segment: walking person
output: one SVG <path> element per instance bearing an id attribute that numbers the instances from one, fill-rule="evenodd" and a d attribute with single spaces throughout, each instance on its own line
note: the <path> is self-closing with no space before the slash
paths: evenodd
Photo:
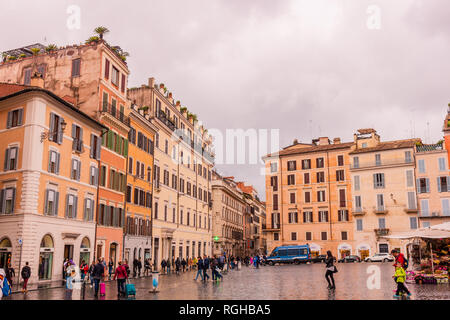
<path id="1" fill-rule="evenodd" d="M 197 266 L 198 261 L 197 257 L 194 257 L 192 261 L 192 267 L 193 269 L 198 267 Z"/>
<path id="2" fill-rule="evenodd" d="M 181 262 L 181 263 L 183 274 L 186 270 L 187 263 L 185 259 L 183 258 Z"/>
<path id="3" fill-rule="evenodd" d="M 127 279 L 129 278 L 130 274 L 130 269 L 128 264 L 128 260 L 126 259 L 125 258 L 123 265 L 126 270 L 127 274 Z"/>
<path id="4" fill-rule="evenodd" d="M 197 261 L 197 274 L 194 280 L 196 281 L 197 280 L 199 275 L 201 276 L 201 277 L 202 282 L 204 278 L 203 277 L 203 267 L 204 267 L 203 263 L 203 259 L 199 256 Z"/>
<path id="5" fill-rule="evenodd" d="M 181 262 L 179 257 L 178 256 L 175 262 L 176 270 L 176 274 L 179 275 L 180 270 L 181 266 Z"/>
<path id="6" fill-rule="evenodd" d="M 125 296 L 125 283 L 128 278 L 128 275 L 125 267 L 123 266 L 121 261 L 119 261 L 118 266 L 115 271 L 113 280 L 117 280 L 118 298 L 120 298 L 120 296 Z"/>
<path id="7" fill-rule="evenodd" d="M 140 257 L 137 263 L 138 273 L 138 277 L 141 277 L 142 261 L 142 260 Z"/>
<path id="8" fill-rule="evenodd" d="M 108 264 L 108 280 L 111 280 L 111 277 L 113 273 L 113 270 L 114 264 L 111 258 L 110 259 L 110 260 Z"/>
<path id="9" fill-rule="evenodd" d="M 334 265 L 335 259 L 332 255 L 331 251 L 329 249 L 327 252 L 327 256 L 325 260 L 326 266 L 326 270 L 325 277 L 328 283 L 328 288 L 331 289 L 335 289 L 335 283 L 334 279 L 333 274 L 337 272 L 336 266 Z"/>
<path id="10" fill-rule="evenodd" d="M 136 258 L 133 261 L 133 278 L 136 278 L 137 277 L 138 261 Z"/>
<path id="11" fill-rule="evenodd" d="M 6 279 L 7 279 L 11 288 L 13 287 L 13 280 L 15 277 L 15 270 L 12 268 L 10 263 L 6 266 L 5 271 L 6 275 Z"/>
<path id="12" fill-rule="evenodd" d="M 395 268 L 395 273 L 393 277 L 395 281 L 397 284 L 397 288 L 395 293 L 393 297 L 395 298 L 399 298 L 401 294 L 406 293 L 409 298 L 411 294 L 405 285 L 404 285 L 406 277 L 406 273 L 401 263 L 397 262 L 398 263 L 394 264 Z"/>
<path id="13" fill-rule="evenodd" d="M 193 261 L 191 257 L 189 257 L 188 260 L 188 270 L 191 271 L 193 266 Z"/>
<path id="14" fill-rule="evenodd" d="M 89 269 L 89 267 L 85 261 L 86 260 L 82 260 L 80 267 L 80 270 L 81 280 L 84 281 Z"/>
<path id="15" fill-rule="evenodd" d="M 163 272 L 164 275 L 166 272 L 166 267 L 167 265 L 166 260 L 162 259 L 161 264 L 161 268 Z"/>
<path id="16" fill-rule="evenodd" d="M 146 259 L 144 263 L 144 276 L 147 276 L 148 277 L 151 272 L 151 266 L 150 259 Z"/>
<path id="17" fill-rule="evenodd" d="M 99 257 L 98 262 L 94 267 L 93 272 L 94 286 L 95 290 L 94 297 L 97 298 L 98 298 L 98 294 L 99 290 L 100 280 L 103 279 L 105 271 L 105 267 L 103 263 L 101 257 L 100 259 Z"/>
<path id="18" fill-rule="evenodd" d="M 94 282 L 93 274 L 95 266 L 95 257 L 91 264 L 89 268 L 89 273 L 90 283 L 90 287 L 93 288 Z"/>
<path id="19" fill-rule="evenodd" d="M 167 270 L 167 274 L 170 274 L 171 268 L 170 258 L 169 260 L 168 258 L 166 262 Z"/>
<path id="20" fill-rule="evenodd" d="M 22 291 L 24 293 L 28 292 L 27 291 L 27 285 L 28 281 L 31 276 L 31 269 L 28 262 L 26 262 L 24 267 L 23 267 L 21 271 L 21 275 L 24 281 Z"/>
<path id="21" fill-rule="evenodd" d="M 208 277 L 209 280 L 209 274 L 208 276 L 207 269 L 208 271 L 210 264 L 210 262 L 209 257 L 208 259 L 206 255 L 204 255 L 203 264 L 203 280 L 206 281 Z"/>

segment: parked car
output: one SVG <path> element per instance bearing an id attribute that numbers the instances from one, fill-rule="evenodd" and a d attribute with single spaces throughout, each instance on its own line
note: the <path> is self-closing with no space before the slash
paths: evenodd
<path id="1" fill-rule="evenodd" d="M 365 262 L 385 262 L 389 261 L 390 262 L 394 261 L 394 257 L 388 253 L 376 253 L 375 255 L 368 257 L 365 260 Z"/>
<path id="2" fill-rule="evenodd" d="M 357 262 L 361 262 L 361 260 L 359 256 L 354 255 L 350 255 L 348 256 L 347 256 L 343 258 L 338 260 L 339 263 L 344 263 Z"/>
<path id="3" fill-rule="evenodd" d="M 314 256 L 316 257 L 311 258 L 311 262 L 314 263 L 324 263 L 326 258 L 326 255 L 317 255 L 319 256 Z"/>

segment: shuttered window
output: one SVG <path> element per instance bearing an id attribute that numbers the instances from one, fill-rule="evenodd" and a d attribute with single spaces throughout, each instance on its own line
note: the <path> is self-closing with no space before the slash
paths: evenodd
<path id="1" fill-rule="evenodd" d="M 75 59 L 73 60 L 72 61 L 72 77 L 75 77 L 80 76 L 81 66 L 81 59 Z"/>
<path id="2" fill-rule="evenodd" d="M 48 189 L 45 191 L 44 210 L 44 214 L 50 216 L 57 216 L 58 212 L 59 194 L 60 193 L 54 190 Z"/>
<path id="3" fill-rule="evenodd" d="M 13 110 L 8 112 L 7 119 L 7 129 L 15 127 L 20 126 L 23 124 L 23 108 L 21 108 L 19 109 Z"/>
<path id="4" fill-rule="evenodd" d="M 110 69 L 110 62 L 107 58 L 105 61 L 105 79 L 107 80 L 109 79 Z"/>

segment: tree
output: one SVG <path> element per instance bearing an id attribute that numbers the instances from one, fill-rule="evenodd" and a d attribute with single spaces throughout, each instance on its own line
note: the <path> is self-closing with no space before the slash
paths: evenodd
<path id="1" fill-rule="evenodd" d="M 103 39 L 103 35 L 107 33 L 109 33 L 109 29 L 105 27 L 101 26 L 98 27 L 94 29 L 95 30 L 93 31 L 99 35 L 100 39 Z"/>

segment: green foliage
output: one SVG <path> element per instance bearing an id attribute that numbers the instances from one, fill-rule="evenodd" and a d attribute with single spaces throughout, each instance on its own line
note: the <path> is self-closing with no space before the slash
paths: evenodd
<path id="1" fill-rule="evenodd" d="M 8 56 L 7 60 L 8 58 L 8 61 L 12 61 L 17 60 L 17 57 L 13 55 L 12 56 Z"/>
<path id="2" fill-rule="evenodd" d="M 108 28 L 101 26 L 100 26 L 96 28 L 95 27 L 94 32 L 100 36 L 100 39 L 103 39 L 104 34 L 105 34 L 110 32 Z"/>
<path id="3" fill-rule="evenodd" d="M 180 112 L 183 113 L 186 111 L 187 111 L 187 107 L 180 107 Z"/>
<path id="4" fill-rule="evenodd" d="M 442 145 L 444 142 L 444 140 L 442 139 L 437 142 L 438 145 Z"/>
<path id="5" fill-rule="evenodd" d="M 54 44 L 49 44 L 45 49 L 46 52 L 50 52 L 55 51 L 57 50 L 57 46 Z"/>
<path id="6" fill-rule="evenodd" d="M 97 36 L 91 36 L 91 37 L 87 39 L 85 43 L 88 44 L 92 42 L 97 42 L 101 39 Z"/>
<path id="7" fill-rule="evenodd" d="M 34 55 L 38 55 L 40 53 L 41 49 L 39 48 L 31 48 L 31 50 L 33 54 Z"/>
<path id="8" fill-rule="evenodd" d="M 26 54 L 23 53 L 19 55 L 19 58 L 26 58 Z"/>

